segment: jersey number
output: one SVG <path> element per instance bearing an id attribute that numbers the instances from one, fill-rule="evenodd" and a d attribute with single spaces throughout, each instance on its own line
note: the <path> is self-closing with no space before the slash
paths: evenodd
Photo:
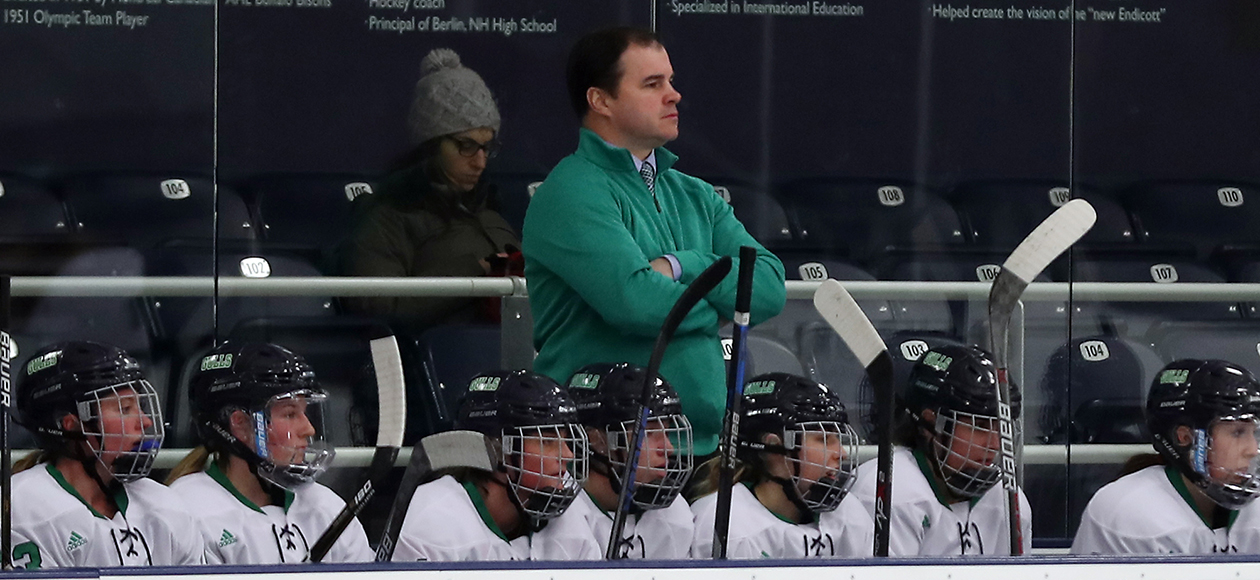
<path id="1" fill-rule="evenodd" d="M 14 567 L 20 566 L 30 570 L 42 568 L 42 560 L 38 546 L 32 542 L 24 542 L 14 547 L 12 554 Z M 23 561 L 24 557 L 27 560 Z"/>

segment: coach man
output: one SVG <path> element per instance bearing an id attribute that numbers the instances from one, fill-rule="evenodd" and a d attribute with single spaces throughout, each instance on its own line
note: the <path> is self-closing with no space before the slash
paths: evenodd
<path id="1" fill-rule="evenodd" d="M 560 162 L 537 190 L 527 211 L 522 237 L 531 306 L 534 318 L 535 370 L 563 382 L 577 369 L 589 363 L 628 361 L 646 366 L 654 341 L 669 310 L 690 282 L 721 256 L 737 257 L 740 245 L 757 248 L 751 320 L 754 324 L 780 313 L 785 301 L 784 270 L 780 261 L 752 238 L 710 184 L 672 169 L 677 157 L 662 146 L 678 137 L 678 93 L 673 86 L 673 71 L 667 51 L 652 32 L 630 28 L 612 28 L 591 33 L 577 41 L 568 58 L 567 81 L 571 102 L 582 124 L 577 151 Z M 695 453 L 704 456 L 716 450 L 725 401 L 725 371 L 718 333 L 719 322 L 733 317 L 738 259 L 728 277 L 685 317 L 664 357 L 660 372 L 679 391 L 684 412 L 693 424 Z"/>

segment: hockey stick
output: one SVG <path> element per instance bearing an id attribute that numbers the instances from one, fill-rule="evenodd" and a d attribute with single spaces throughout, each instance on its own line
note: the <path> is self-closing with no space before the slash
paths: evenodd
<path id="1" fill-rule="evenodd" d="M 732 266 L 732 260 L 727 256 L 723 256 L 703 271 L 682 293 L 666 316 L 654 345 L 644 379 L 643 395 L 639 401 L 639 417 L 629 449 L 630 453 L 622 472 L 622 484 L 605 557 L 610 560 L 620 557 L 619 549 L 627 515 L 632 501 L 635 476 L 647 420 L 650 410 L 648 404 L 665 350 L 678 326 L 696 304 L 727 276 Z"/>
<path id="2" fill-rule="evenodd" d="M 433 471 L 455 467 L 469 467 L 491 472 L 495 471 L 496 460 L 491 457 L 488 446 L 489 442 L 483 434 L 473 431 L 449 431 L 425 437 L 413 447 L 412 454 L 385 524 L 385 529 L 376 552 L 376 562 L 391 561 L 413 494 L 419 486 Z"/>
<path id="3" fill-rule="evenodd" d="M 13 570 L 11 530 L 11 486 L 12 480 L 11 453 L 9 437 L 9 416 L 12 400 L 12 362 L 14 346 L 12 338 L 8 332 L 10 320 L 11 278 L 7 275 L 0 275 L 0 415 L 0 479 L 3 483 L 3 488 L 0 494 L 0 548 L 4 555 L 0 556 L 0 569 Z"/>
<path id="4" fill-rule="evenodd" d="M 393 468 L 403 440 L 406 416 L 406 398 L 404 377 L 399 348 L 395 337 L 391 334 L 370 340 L 371 354 L 377 380 L 379 415 L 376 449 L 369 469 L 368 478 L 315 543 L 310 552 L 310 562 L 320 562 L 353 519 L 358 515 Z"/>
<path id="5" fill-rule="evenodd" d="M 713 533 L 712 558 L 717 559 L 726 559 L 727 545 L 737 444 L 747 353 L 746 338 L 750 321 L 749 312 L 755 263 L 757 256 L 755 248 L 742 245 L 739 256 L 740 264 L 733 322 L 731 363 L 728 372 L 728 396 L 721 436 L 720 465 L 717 507 Z"/>
<path id="6" fill-rule="evenodd" d="M 1009 532 L 1011 555 L 1022 555 L 1023 550 L 1018 491 L 1018 466 L 1016 460 L 1010 389 L 1007 365 L 1007 343 L 1010 320 L 1017 302 L 1029 283 L 1057 257 L 1083 236 L 1093 225 L 1096 219 L 1096 212 L 1087 201 L 1078 198 L 1068 202 L 1049 216 L 1030 233 L 1007 258 L 992 285 L 988 302 L 990 341 L 996 367 L 998 398 L 998 413 L 1001 447 L 1001 466 L 1003 487 L 1007 494 Z"/>
<path id="7" fill-rule="evenodd" d="M 852 297 L 838 281 L 825 279 L 814 295 L 815 308 L 863 365 L 873 387 L 877 409 L 876 428 L 879 436 L 874 517 L 875 528 L 874 556 L 886 558 L 889 554 L 890 524 L 889 515 L 892 491 L 892 474 L 893 422 L 895 401 L 893 379 L 893 363 L 885 344 L 872 324 Z"/>

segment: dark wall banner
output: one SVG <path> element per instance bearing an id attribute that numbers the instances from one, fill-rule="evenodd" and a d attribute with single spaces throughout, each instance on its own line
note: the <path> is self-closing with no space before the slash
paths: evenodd
<path id="1" fill-rule="evenodd" d="M 102 169 L 148 169 L 209 171 L 212 163 L 215 8 L 211 0 L 0 0 L 0 95 L 0 170 L 33 172 Z"/>
<path id="2" fill-rule="evenodd" d="M 596 27 L 625 23 L 648 25 L 648 4 L 621 0 L 562 2 L 532 0 L 224 0 L 220 23 L 219 168 L 229 177 L 266 171 L 378 171 L 411 145 L 405 121 L 423 56 L 436 47 L 454 48 L 464 65 L 480 73 L 495 95 L 502 117 L 503 157 L 495 161 L 494 170 L 545 172 L 576 144 L 576 123 L 564 90 L 564 64 L 568 48 L 577 37 Z"/>

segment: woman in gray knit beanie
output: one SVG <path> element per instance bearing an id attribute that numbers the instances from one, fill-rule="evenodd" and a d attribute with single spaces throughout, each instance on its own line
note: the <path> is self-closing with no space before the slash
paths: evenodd
<path id="1" fill-rule="evenodd" d="M 374 195 L 362 196 L 355 201 L 354 229 L 342 251 L 342 271 L 348 275 L 381 277 L 402 276 L 446 276 L 469 277 L 500 273 L 490 267 L 520 247 L 518 235 L 499 213 L 496 189 L 482 178 L 489 159 L 497 152 L 500 115 L 489 88 L 476 72 L 463 66 L 456 52 L 441 47 L 430 52 L 421 62 L 421 73 L 407 120 L 414 148 L 395 163 L 391 173 L 379 184 Z M 348 299 L 345 306 L 354 312 L 387 317 L 422 328 L 440 324 L 467 322 L 486 318 L 476 299 L 460 297 L 442 298 L 381 298 Z"/>

